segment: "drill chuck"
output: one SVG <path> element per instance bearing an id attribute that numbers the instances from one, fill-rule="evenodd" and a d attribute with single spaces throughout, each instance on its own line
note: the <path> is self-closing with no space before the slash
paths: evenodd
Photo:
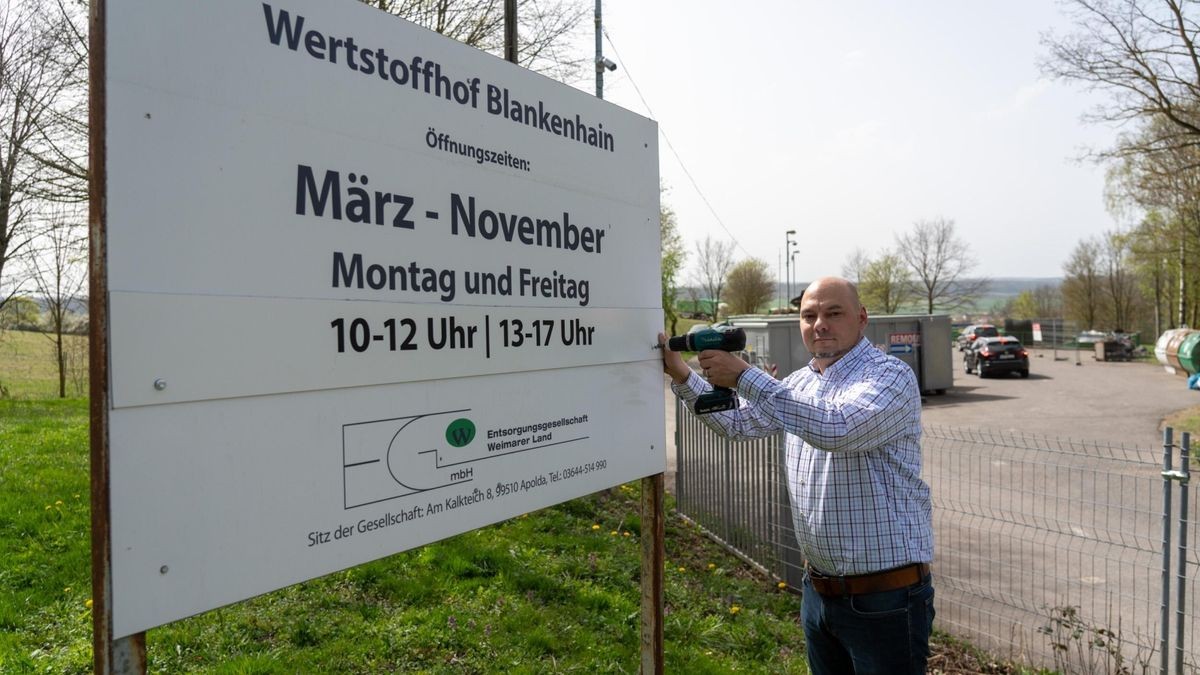
<path id="1" fill-rule="evenodd" d="M 745 331 L 741 328 L 728 326 L 723 326 L 718 328 L 708 328 L 669 338 L 667 347 L 672 351 L 702 351 L 710 349 L 717 349 L 729 352 L 737 352 L 745 349 L 746 341 Z"/>

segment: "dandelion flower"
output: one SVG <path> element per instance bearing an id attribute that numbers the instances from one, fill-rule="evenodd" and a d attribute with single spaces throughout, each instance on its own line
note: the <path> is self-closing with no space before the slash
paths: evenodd
<path id="1" fill-rule="evenodd" d="M 56 500 L 55 505 L 60 506 L 64 504 L 65 503 L 61 500 Z"/>
<path id="2" fill-rule="evenodd" d="M 622 532 L 624 537 L 628 537 L 632 535 L 631 534 L 629 531 Z"/>
<path id="3" fill-rule="evenodd" d="M 707 568 L 707 569 L 712 570 L 716 569 L 716 564 L 714 563 L 708 563 Z"/>
<path id="4" fill-rule="evenodd" d="M 89 609 L 93 607 L 93 600 L 89 598 L 85 603 L 85 607 L 89 608 Z"/>
<path id="5" fill-rule="evenodd" d="M 68 593 L 71 592 L 72 588 L 70 587 L 65 587 L 64 589 L 64 593 Z"/>
<path id="6" fill-rule="evenodd" d="M 788 586 L 789 585 L 785 582 L 782 581 L 778 582 L 777 587 L 781 590 L 785 590 Z"/>
<path id="7" fill-rule="evenodd" d="M 686 568 L 682 566 L 681 565 L 678 569 L 679 572 L 685 572 L 686 570 Z"/>
<path id="8" fill-rule="evenodd" d="M 50 510 L 52 507 L 52 505 L 49 505 L 49 504 L 45 506 L 45 510 Z"/>
<path id="9" fill-rule="evenodd" d="M 734 605 L 730 607 L 730 613 L 734 615 L 738 614 L 741 610 L 740 606 Z"/>
<path id="10" fill-rule="evenodd" d="M 610 532 L 611 537 L 612 536 L 616 536 L 619 534 L 618 531 L 614 530 Z"/>
<path id="11" fill-rule="evenodd" d="M 601 526 L 598 524 L 593 524 L 592 526 L 592 530 L 597 530 L 601 529 Z"/>

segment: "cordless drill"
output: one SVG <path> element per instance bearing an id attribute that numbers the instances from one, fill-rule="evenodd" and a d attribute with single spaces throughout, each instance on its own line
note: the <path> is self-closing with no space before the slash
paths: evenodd
<path id="1" fill-rule="evenodd" d="M 730 326 L 721 326 L 708 328 L 669 338 L 667 346 L 672 351 L 702 351 L 710 349 L 716 349 L 728 352 L 739 352 L 744 350 L 746 345 L 746 334 L 742 328 Z M 736 393 L 732 389 L 714 385 L 713 390 L 698 397 L 693 410 L 698 415 L 734 409 L 738 405 Z"/>

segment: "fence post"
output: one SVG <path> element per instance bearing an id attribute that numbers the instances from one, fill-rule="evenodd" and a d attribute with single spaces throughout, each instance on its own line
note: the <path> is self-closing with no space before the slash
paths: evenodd
<path id="1" fill-rule="evenodd" d="M 732 514 L 732 491 L 733 473 L 731 440 L 722 437 L 721 447 L 722 451 L 724 470 L 722 515 L 723 527 L 722 538 L 727 543 L 731 543 L 732 529 L 731 524 L 733 519 Z"/>
<path id="2" fill-rule="evenodd" d="M 1170 554 L 1172 494 L 1170 474 L 1172 466 L 1173 436 L 1173 428 L 1169 427 L 1164 429 L 1163 442 L 1163 532 L 1161 594 L 1160 641 L 1160 671 L 1162 675 L 1167 675 L 1169 669 L 1170 607 Z"/>
<path id="3" fill-rule="evenodd" d="M 1176 658 L 1175 669 L 1176 675 L 1182 675 L 1185 655 L 1185 601 L 1188 552 L 1188 530 L 1189 491 L 1188 482 L 1190 471 L 1190 434 L 1184 431 L 1180 451 L 1180 511 L 1177 559 L 1176 616 Z"/>
<path id="4" fill-rule="evenodd" d="M 678 505 L 686 504 L 686 489 L 684 484 L 686 463 L 685 451 L 683 440 L 684 432 L 683 428 L 682 403 L 677 397 L 673 397 L 675 424 L 674 438 L 676 459 L 675 478 L 675 493 Z"/>

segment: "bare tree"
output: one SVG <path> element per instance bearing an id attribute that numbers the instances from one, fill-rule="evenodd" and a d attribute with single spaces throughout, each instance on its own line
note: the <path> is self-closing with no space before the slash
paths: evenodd
<path id="1" fill-rule="evenodd" d="M 518 64 L 564 82 L 572 82 L 591 74 L 591 59 L 572 49 L 573 38 L 582 21 L 588 14 L 589 6 L 577 0 L 518 0 L 517 12 L 518 26 Z M 504 0 L 360 0 L 365 3 L 449 37 L 501 57 L 504 53 Z"/>
<path id="2" fill-rule="evenodd" d="M 866 252 L 861 248 L 856 247 L 847 258 L 842 268 L 842 276 L 847 279 L 857 284 L 861 283 L 867 268 L 871 264 L 871 259 Z"/>
<path id="3" fill-rule="evenodd" d="M 757 312 L 761 306 L 768 302 L 774 294 L 776 285 L 768 270 L 768 264 L 760 259 L 750 258 L 737 263 L 728 274 L 726 296 L 730 314 L 749 314 Z"/>
<path id="4" fill-rule="evenodd" d="M 706 236 L 704 240 L 695 244 L 695 251 L 697 255 L 698 267 L 695 272 L 699 284 L 707 294 L 712 303 L 712 315 L 714 319 L 718 318 L 723 289 L 729 272 L 733 265 L 733 253 L 734 243 L 726 241 L 714 241 L 711 236 Z"/>
<path id="5" fill-rule="evenodd" d="M 1182 0 L 1068 0 L 1064 3 L 1076 29 L 1065 35 L 1046 34 L 1042 40 L 1048 54 L 1040 61 L 1043 72 L 1054 77 L 1082 83 L 1091 89 L 1107 92 L 1111 95 L 1086 117 L 1092 121 L 1129 122 L 1157 115 L 1167 122 L 1161 133 L 1143 137 L 1138 145 L 1123 145 L 1099 156 L 1114 156 L 1196 145 L 1200 140 L 1200 58 L 1195 39 L 1200 27 L 1195 20 L 1196 4 Z"/>
<path id="6" fill-rule="evenodd" d="M 966 277 L 977 263 L 970 254 L 969 246 L 955 235 L 955 225 L 953 220 L 942 218 L 915 222 L 912 232 L 896 236 L 897 254 L 913 271 L 919 293 L 925 300 L 928 313 L 932 314 L 937 307 L 946 310 L 959 309 L 971 303 L 981 292 L 987 283 L 987 279 Z"/>
<path id="7" fill-rule="evenodd" d="M 24 258 L 44 224 L 38 215 L 39 201 L 51 193 L 63 173 L 53 166 L 55 141 L 62 138 L 62 113 L 73 108 L 68 99 L 82 100 L 86 93 L 71 89 L 78 84 L 81 64 L 63 55 L 65 32 L 63 6 L 49 4 L 41 0 L 13 0 L 0 7 L 0 308 L 28 283 L 17 262 Z M 78 186 L 75 199 L 84 191 Z"/>
<path id="8" fill-rule="evenodd" d="M 868 262 L 858 283 L 860 296 L 864 305 L 869 311 L 882 314 L 893 314 L 914 297 L 914 287 L 909 268 L 899 254 L 884 250 L 879 257 Z"/>
<path id="9" fill-rule="evenodd" d="M 47 336 L 53 343 L 59 382 L 59 398 L 65 398 L 68 371 L 67 350 L 64 342 L 72 307 L 80 300 L 87 281 L 87 232 L 82 216 L 64 209 L 58 209 L 51 218 L 51 228 L 38 240 L 40 245 L 29 249 L 27 263 L 38 294 L 46 305 Z"/>
<path id="10" fill-rule="evenodd" d="M 1103 310 L 1103 274 L 1101 259 L 1101 244 L 1093 238 L 1080 241 L 1064 266 L 1065 277 L 1062 283 L 1062 290 L 1066 313 L 1068 317 L 1076 320 L 1088 329 L 1095 329 Z"/>

